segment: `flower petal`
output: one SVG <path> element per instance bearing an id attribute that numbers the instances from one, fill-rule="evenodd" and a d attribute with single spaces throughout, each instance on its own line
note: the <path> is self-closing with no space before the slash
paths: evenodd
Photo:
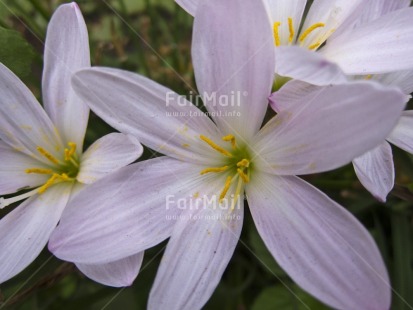
<path id="1" fill-rule="evenodd" d="M 413 154 L 413 110 L 409 110 L 404 112 L 397 125 L 392 132 L 388 138 L 388 141 L 402 149 L 412 154 Z"/>
<path id="2" fill-rule="evenodd" d="M 88 149 L 82 156 L 81 164 L 79 173 L 77 177 L 78 182 L 89 184 L 94 182 L 108 174 L 113 172 L 131 163 L 141 156 L 143 148 L 135 138 L 119 133 L 111 133 L 101 138 L 91 145 Z"/>
<path id="3" fill-rule="evenodd" d="M 300 43 L 305 47 L 309 47 L 314 44 L 320 45 L 337 29 L 343 24 L 346 24 L 348 20 L 355 19 L 359 12 L 366 4 L 366 0 L 314 0 L 314 1 L 306 17 L 301 34 L 315 24 L 320 23 L 326 24 L 312 32 Z"/>
<path id="4" fill-rule="evenodd" d="M 42 147 L 57 157 L 58 155 L 57 151 L 61 146 L 61 141 L 55 132 L 55 128 L 51 121 L 34 96 L 18 77 L 0 62 L 0 116 L 1 120 L 0 133 L 0 139 L 14 149 L 24 153 L 46 163 L 50 163 L 35 150 L 38 146 Z"/>
<path id="5" fill-rule="evenodd" d="M 211 151 L 209 147 L 199 138 L 202 134 L 214 140 L 221 140 L 222 136 L 213 122 L 202 112 L 183 97 L 152 81 L 136 74 L 121 70 L 106 68 L 94 68 L 80 71 L 73 79 L 74 88 L 80 97 L 86 101 L 93 110 L 97 114 L 110 125 L 123 133 L 132 135 L 149 148 L 178 159 L 198 163 L 207 162 L 219 154 Z"/>
<path id="6" fill-rule="evenodd" d="M 251 212 L 259 233 L 263 239 L 267 247 L 280 265 L 298 285 L 325 303 L 336 309 L 389 309 L 391 298 L 391 287 L 385 266 L 377 247 L 367 230 L 347 211 L 318 190 L 297 177 L 278 177 L 263 173 L 254 176 L 254 180 L 247 186 L 246 191 Z"/>
<path id="7" fill-rule="evenodd" d="M 200 0 L 176 0 L 174 1 L 178 4 L 186 11 L 191 15 L 194 16 L 198 5 L 199 5 Z"/>
<path id="8" fill-rule="evenodd" d="M 97 282 L 107 286 L 116 287 L 123 287 L 132 285 L 140 270 L 144 255 L 144 252 L 139 253 L 125 258 L 117 261 L 104 264 L 94 265 L 80 264 L 76 264 L 77 268 L 84 274 L 89 278 Z"/>
<path id="9" fill-rule="evenodd" d="M 341 69 L 335 64 L 326 60 L 325 58 L 318 53 L 307 50 L 297 46 L 292 46 L 288 47 L 279 47 L 276 51 L 276 73 L 282 76 L 288 77 L 320 86 L 334 84 L 342 84 L 347 82 L 347 78 Z"/>
<path id="10" fill-rule="evenodd" d="M 40 195 L 33 196 L 24 202 L 0 220 L 0 283 L 1 283 L 11 278 L 20 272 L 30 264 L 39 254 L 47 243 L 50 235 L 55 228 L 59 220 L 63 210 L 69 198 L 71 187 L 66 184 L 57 184 L 50 188 L 44 193 Z"/>
<path id="11" fill-rule="evenodd" d="M 48 176 L 39 174 L 29 174 L 25 172 L 26 169 L 33 168 L 47 168 L 44 164 L 35 159 L 15 150 L 14 150 L 2 141 L 0 141 L 0 195 L 4 195 L 14 193 L 20 190 L 39 186 L 47 181 Z"/>
<path id="12" fill-rule="evenodd" d="M 280 175 L 301 175 L 331 170 L 349 163 L 355 158 L 365 153 L 384 141 L 397 122 L 407 101 L 408 97 L 395 88 L 388 88 L 372 82 L 359 82 L 350 84 L 319 88 L 317 97 L 313 91 L 306 97 L 301 97 L 301 104 L 296 103 L 280 113 L 269 122 L 261 131 L 253 148 L 256 158 L 256 167 L 260 170 Z"/>
<path id="13" fill-rule="evenodd" d="M 149 297 L 148 310 L 162 309 L 181 310 L 201 309 L 211 296 L 219 282 L 232 256 L 240 236 L 243 220 L 243 205 L 233 210 L 213 209 L 212 205 L 201 205 L 198 210 L 188 210 L 182 214 L 174 230 L 163 257 Z"/>
<path id="14" fill-rule="evenodd" d="M 394 186 L 394 180 L 395 176 L 392 152 L 391 146 L 386 142 L 384 142 L 372 150 L 353 160 L 353 165 L 356 173 L 360 181 L 366 189 L 370 191 L 370 193 L 380 201 L 385 202 L 388 194 Z"/>
<path id="15" fill-rule="evenodd" d="M 403 71 L 400 71 L 384 74 L 373 76 L 373 79 L 385 85 L 393 86 L 397 86 L 398 87 L 406 94 L 411 94 L 413 91 L 413 71 L 411 70 L 407 70 Z"/>
<path id="16" fill-rule="evenodd" d="M 322 50 L 322 54 L 329 60 L 338 64 L 346 74 L 355 75 L 360 75 L 384 73 L 402 70 L 411 70 L 413 66 L 413 24 L 411 21 L 413 18 L 413 8 L 407 8 L 390 13 L 369 23 L 346 32 L 330 40 Z"/>
<path id="17" fill-rule="evenodd" d="M 199 183 L 201 169 L 197 166 L 165 157 L 162 157 L 130 165 L 90 185 L 78 193 L 76 197 L 70 201 L 59 225 L 51 237 L 48 248 L 58 257 L 65 260 L 86 264 L 99 264 L 111 262 L 133 255 L 157 244 L 169 237 L 175 223 L 175 219 L 180 213 L 178 203 L 187 199 L 198 191 L 197 186 L 207 187 L 207 183 Z"/>
<path id="18" fill-rule="evenodd" d="M 200 93 L 204 98 L 204 102 L 213 119 L 224 134 L 232 134 L 240 138 L 247 139 L 257 132 L 261 125 L 268 105 L 268 101 L 274 77 L 274 41 L 269 13 L 262 1 L 248 0 L 243 1 L 241 6 L 238 0 L 213 0 L 202 2 L 198 8 L 194 23 L 192 51 L 192 55 L 196 80 Z"/>
<path id="19" fill-rule="evenodd" d="M 86 67 L 90 67 L 90 53 L 89 48 L 88 35 L 85 23 L 79 8 L 76 3 L 60 5 L 53 15 L 48 26 L 45 45 L 43 79 L 42 83 L 43 99 L 45 109 L 58 129 L 65 143 L 72 142 L 76 143 L 80 154 L 87 125 L 89 113 L 89 108 L 74 92 L 71 85 L 71 76 L 80 69 Z"/>
<path id="20" fill-rule="evenodd" d="M 280 26 L 278 28 L 280 40 L 280 45 L 286 45 L 290 43 L 290 42 L 294 42 L 298 32 L 307 0 L 266 0 L 270 14 L 272 18 L 272 23 L 281 22 Z M 289 23 L 288 19 L 291 18 L 294 33 L 292 37 L 291 36 Z"/>

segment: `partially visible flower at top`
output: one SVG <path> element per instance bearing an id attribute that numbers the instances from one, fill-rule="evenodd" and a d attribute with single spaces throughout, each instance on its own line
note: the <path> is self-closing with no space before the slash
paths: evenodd
<path id="1" fill-rule="evenodd" d="M 307 0 L 263 0 L 267 7 L 268 12 L 272 20 L 270 25 L 274 42 L 277 47 L 275 72 L 281 76 L 300 80 L 316 85 L 323 85 L 345 83 L 349 77 L 362 75 L 368 77 L 372 74 L 384 73 L 413 68 L 413 8 L 408 8 L 410 0 L 314 0 L 307 15 L 303 15 Z M 184 9 L 194 16 L 201 0 L 176 0 Z M 392 12 L 366 24 L 362 19 L 361 14 L 366 7 L 373 14 L 380 10 L 382 14 Z M 255 15 L 254 9 L 250 14 Z"/>
<path id="2" fill-rule="evenodd" d="M 0 195 L 8 195 L 23 191 L 25 192 L 8 198 L 0 197 L 0 208 L 4 208 L 14 203 L 26 200 L 0 220 L 0 284 L 19 273 L 33 261 L 43 249 L 61 217 L 66 205 L 85 184 L 89 184 L 136 160 L 142 154 L 142 147 L 136 139 L 119 133 L 108 134 L 91 145 L 87 151 L 82 154 L 83 143 L 89 115 L 89 108 L 73 91 L 70 81 L 71 75 L 77 70 L 90 66 L 89 50 L 87 29 L 80 11 L 75 3 L 61 5 L 53 15 L 47 30 L 42 87 L 44 110 L 30 91 L 7 67 L 0 65 Z M 129 284 L 137 276 L 144 253 L 139 253 L 133 257 L 103 265 L 78 265 L 79 269 L 92 279 L 114 286 L 123 286 Z M 128 273 L 124 273 L 126 265 Z"/>
<path id="3" fill-rule="evenodd" d="M 356 173 L 360 181 L 371 193 L 376 198 L 384 203 L 388 194 L 392 189 L 394 185 L 395 175 L 392 151 L 391 147 L 388 142 L 390 142 L 402 149 L 413 154 L 413 111 L 405 111 L 396 127 L 385 141 L 372 150 L 353 160 L 353 165 Z M 302 96 L 308 96 L 313 91 L 318 92 L 319 88 L 297 81 L 291 81 L 270 97 L 271 105 L 276 112 L 278 112 L 294 103 L 294 98 Z M 355 26 L 362 26 L 403 7 L 409 6 L 410 1 L 384 1 L 370 0 L 368 6 L 366 6 Z M 386 85 L 397 86 L 407 95 L 413 92 L 413 70 L 407 70 L 381 74 L 374 74 L 363 78 Z M 388 104 L 392 104 L 391 100 Z"/>
<path id="4" fill-rule="evenodd" d="M 200 309 L 213 293 L 234 251 L 241 232 L 244 208 L 244 190 L 257 229 L 274 258 L 297 283 L 312 294 L 335 309 L 389 309 L 391 293 L 387 272 L 377 247 L 367 230 L 347 211 L 309 184 L 295 176 L 330 170 L 343 165 L 380 143 L 396 124 L 408 98 L 396 88 L 365 81 L 322 88 L 316 96 L 299 99 L 299 108 L 280 113 L 261 128 L 273 82 L 274 50 L 268 14 L 263 4 L 255 0 L 204 0 L 198 10 L 194 26 L 192 53 L 196 79 L 200 93 L 227 96 L 234 92 L 246 92 L 234 106 L 214 104 L 213 99 L 204 101 L 213 121 L 191 104 L 178 104 L 179 96 L 163 86 L 134 73 L 108 68 L 83 69 L 74 75 L 73 84 L 77 94 L 87 102 L 98 115 L 119 131 L 136 136 L 144 144 L 165 156 L 131 165 L 89 186 L 70 202 L 71 215 L 64 217 L 50 238 L 49 249 L 59 258 L 85 264 L 105 263 L 133 255 L 170 238 L 149 298 L 148 309 Z M 382 126 L 371 130 L 378 122 Z"/>

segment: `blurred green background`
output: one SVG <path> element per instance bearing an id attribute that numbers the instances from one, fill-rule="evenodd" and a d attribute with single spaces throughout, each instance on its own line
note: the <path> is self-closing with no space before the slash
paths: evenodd
<path id="1" fill-rule="evenodd" d="M 187 95 L 191 89 L 196 89 L 190 55 L 192 18 L 171 0 L 105 0 L 101 1 L 78 1 L 89 29 L 92 65 L 116 67 L 140 73 L 165 85 L 180 94 Z M 352 212 L 369 230 L 377 242 L 388 268 L 394 289 L 392 309 L 413 309 L 413 223 L 412 219 L 413 185 L 413 157 L 393 147 L 396 167 L 396 186 L 389 196 L 386 204 L 378 203 L 359 183 L 350 165 L 333 172 L 305 177 L 309 181 Z M 45 250 L 32 265 L 20 274 L 0 286 L 0 309 L 145 309 L 150 289 L 166 243 L 165 242 L 146 252 L 142 270 L 132 287 L 121 289 L 115 289 L 102 286 L 86 278 L 71 264 L 60 261 Z M 261 240 L 247 210 L 242 237 L 220 284 L 204 309 L 251 309 L 256 310 L 279 309 L 328 309 L 296 286 L 274 261 Z M 47 23 L 56 7 L 65 1 L 41 0 L 0 0 L 0 61 L 17 74 L 40 100 L 41 96 L 40 84 L 43 62 L 42 57 Z M 85 148 L 98 138 L 114 130 L 92 114 L 90 119 Z M 140 160 L 147 159 L 154 155 L 147 149 Z M 0 216 L 4 216 L 10 210 L 0 210 Z"/>

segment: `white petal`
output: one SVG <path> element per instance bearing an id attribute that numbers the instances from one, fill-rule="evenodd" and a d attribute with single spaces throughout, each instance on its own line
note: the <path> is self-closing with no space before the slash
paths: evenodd
<path id="1" fill-rule="evenodd" d="M 388 194 L 394 186 L 394 180 L 395 176 L 392 152 L 391 146 L 386 142 L 384 142 L 374 149 L 359 157 L 353 160 L 353 165 L 356 173 L 360 181 L 367 190 L 380 201 L 385 202 Z"/>
<path id="2" fill-rule="evenodd" d="M 233 254 L 241 232 L 243 220 L 243 205 L 231 211 L 227 210 L 215 209 L 210 205 L 205 205 L 196 210 L 189 210 L 182 214 L 174 230 L 162 260 L 149 298 L 148 309 L 153 310 L 163 309 L 174 310 L 184 310 L 201 309 L 213 293 L 220 280 L 225 269 Z"/>
<path id="3" fill-rule="evenodd" d="M 35 150 L 38 146 L 42 147 L 57 157 L 60 157 L 57 151 L 61 146 L 61 140 L 56 136 L 55 128 L 51 121 L 39 103 L 27 87 L 21 82 L 19 78 L 15 75 L 6 67 L 0 63 L 0 116 L 1 120 L 0 133 L 0 139 L 14 149 L 40 159 L 38 160 L 51 164 Z"/>
<path id="4" fill-rule="evenodd" d="M 174 1 L 178 4 L 186 11 L 191 15 L 194 16 L 198 5 L 199 5 L 200 0 L 176 0 Z"/>
<path id="5" fill-rule="evenodd" d="M 83 70 L 76 74 L 73 80 L 74 90 L 89 104 L 93 111 L 114 128 L 124 133 L 133 135 L 142 143 L 152 149 L 178 159 L 200 163 L 208 161 L 220 154 L 211 151 L 209 147 L 200 139 L 200 135 L 204 135 L 216 141 L 222 137 L 214 123 L 203 113 L 183 97 L 160 85 L 144 77 L 125 71 L 106 68 L 92 68 L 94 69 Z"/>
<path id="6" fill-rule="evenodd" d="M 384 74 L 373 76 L 373 79 L 385 85 L 393 86 L 397 86 L 398 87 L 406 94 L 411 94 L 413 91 L 413 71 L 411 70 L 407 70 L 403 71 L 400 71 Z"/>
<path id="7" fill-rule="evenodd" d="M 281 45 L 286 45 L 290 43 L 290 42 L 294 42 L 298 32 L 303 14 L 306 4 L 307 0 L 266 0 L 270 14 L 272 18 L 272 23 L 280 22 L 279 31 L 280 41 Z M 291 18 L 294 31 L 294 36 L 290 39 L 290 32 L 288 18 Z"/>
<path id="8" fill-rule="evenodd" d="M 69 198 L 71 186 L 66 184 L 57 184 L 50 188 L 44 194 L 34 196 L 30 198 L 0 220 L 0 284 L 19 273 L 33 261 L 39 254 L 47 243 L 50 235 L 55 228 L 59 220 L 63 210 Z"/>
<path id="9" fill-rule="evenodd" d="M 323 23 L 325 26 L 314 30 L 308 35 L 306 39 L 302 42 L 303 46 L 308 47 L 314 44 L 321 44 L 337 29 L 343 24 L 346 24 L 347 20 L 355 18 L 360 10 L 366 4 L 364 0 L 314 0 L 309 11 L 302 28 L 301 34 L 311 26 L 317 23 Z"/>
<path id="10" fill-rule="evenodd" d="M 276 73 L 282 76 L 288 77 L 320 86 L 334 84 L 342 84 L 347 82 L 347 78 L 341 69 L 335 64 L 326 60 L 325 58 L 318 53 L 307 50 L 297 46 L 293 46 L 289 47 L 279 47 L 276 51 Z"/>
<path id="11" fill-rule="evenodd" d="M 328 41 L 326 45 L 322 50 L 322 54 L 331 61 L 337 63 L 346 74 L 355 75 L 359 75 L 383 73 L 404 70 L 411 70 L 413 66 L 413 23 L 411 22 L 413 18 L 413 8 L 409 8 L 396 11 L 386 15 L 372 22 L 359 27 L 351 31 L 346 32 Z"/>
<path id="12" fill-rule="evenodd" d="M 224 134 L 230 134 L 247 139 L 257 132 L 261 126 L 268 105 L 268 101 L 274 77 L 274 52 L 275 48 L 270 17 L 262 1 L 244 0 L 241 6 L 238 0 L 228 0 L 224 1 L 204 1 L 198 8 L 194 24 L 192 50 L 192 55 L 196 80 L 200 94 L 204 96 L 204 102 L 212 117 Z M 230 104 L 225 104 L 221 99 L 227 99 Z M 206 95 L 212 97 L 207 99 Z"/>
<path id="13" fill-rule="evenodd" d="M 246 188 L 246 192 L 252 215 L 257 228 L 267 247 L 280 265 L 297 284 L 325 303 L 336 309 L 389 309 L 391 298 L 391 288 L 386 269 L 378 249 L 369 233 L 357 220 L 354 216 L 312 186 L 296 177 L 279 177 L 266 174 L 256 175 Z"/>
<path id="14" fill-rule="evenodd" d="M 78 70 L 85 67 L 90 67 L 90 55 L 88 37 L 86 26 L 79 8 L 76 3 L 60 5 L 53 15 L 48 26 L 45 45 L 44 64 L 43 79 L 42 83 L 43 99 L 45 109 L 57 127 L 65 143 L 70 142 L 76 143 L 80 154 L 87 125 L 89 113 L 89 108 L 80 98 L 76 96 L 71 86 L 71 76 Z"/>
<path id="15" fill-rule="evenodd" d="M 0 195 L 10 194 L 18 191 L 22 189 L 26 189 L 44 184 L 47 180 L 49 176 L 38 174 L 29 174 L 25 172 L 26 169 L 33 168 L 47 168 L 44 164 L 37 160 L 11 148 L 1 140 L 0 143 Z"/>
<path id="16" fill-rule="evenodd" d="M 388 141 L 394 144 L 400 148 L 412 154 L 413 154 L 413 111 L 405 111 L 399 121 L 399 122 L 392 132 L 388 138 Z"/>
<path id="17" fill-rule="evenodd" d="M 179 161 L 165 157 L 161 157 L 128 166 L 90 185 L 78 193 L 76 197 L 70 201 L 59 225 L 52 236 L 49 243 L 49 249 L 59 258 L 77 263 L 92 264 L 106 263 L 118 260 L 140 252 L 159 243 L 169 237 L 175 223 L 175 219 L 180 213 L 178 203 L 188 200 L 199 191 L 198 187 L 207 187 L 208 178 L 200 176 L 201 167 Z"/>
<path id="18" fill-rule="evenodd" d="M 111 133 L 99 139 L 89 147 L 87 151 L 82 156 L 80 170 L 77 179 L 80 182 L 89 184 L 94 182 L 108 174 L 113 172 L 131 163 L 141 156 L 143 148 L 135 138 L 119 133 Z"/>
<path id="19" fill-rule="evenodd" d="M 254 163 L 258 169 L 271 173 L 285 175 L 296 175 L 313 173 L 331 170 L 351 162 L 355 158 L 365 153 L 384 141 L 396 124 L 408 99 L 406 95 L 394 88 L 387 88 L 376 83 L 359 82 L 350 84 L 319 88 L 317 97 L 313 91 L 301 98 L 301 105 L 297 102 L 279 114 L 264 127 L 256 139 L 256 145 L 252 148 L 256 154 L 257 159 Z"/>
<path id="20" fill-rule="evenodd" d="M 143 259 L 145 253 L 141 252 L 131 256 L 117 261 L 104 264 L 91 265 L 81 264 L 76 264 L 77 268 L 84 274 L 89 278 L 101 284 L 113 287 L 123 287 L 132 285 L 139 272 Z"/>

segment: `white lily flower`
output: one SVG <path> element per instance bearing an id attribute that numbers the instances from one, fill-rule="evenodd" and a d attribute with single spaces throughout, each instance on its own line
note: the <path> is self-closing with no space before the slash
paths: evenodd
<path id="1" fill-rule="evenodd" d="M 75 3 L 61 5 L 54 14 L 48 27 L 45 48 L 43 80 L 42 85 L 44 110 L 30 91 L 9 69 L 0 63 L 0 195 L 10 195 L 23 190 L 27 192 L 8 198 L 0 198 L 0 208 L 4 208 L 14 203 L 26 200 L 0 220 L 0 284 L 17 274 L 30 264 L 41 252 L 59 221 L 67 204 L 81 188 L 136 160 L 142 154 L 142 147 L 135 139 L 119 133 L 111 133 L 93 143 L 86 152 L 82 153 L 83 143 L 89 115 L 89 108 L 73 91 L 70 81 L 71 75 L 77 70 L 90 66 L 88 34 L 81 12 Z M 104 265 L 77 265 L 81 270 L 92 279 L 114 286 L 123 286 L 131 283 L 138 273 L 142 261 L 143 253 L 139 253 L 134 256 L 117 262 L 110 262 Z M 110 273 L 116 269 L 119 273 Z"/>
<path id="2" fill-rule="evenodd" d="M 296 98 L 298 108 L 281 112 L 261 129 L 273 81 L 274 49 L 268 14 L 263 4 L 254 0 L 211 0 L 204 1 L 195 20 L 192 52 L 197 84 L 201 94 L 225 99 L 235 92 L 245 93 L 233 105 L 205 99 L 204 103 L 211 114 L 212 120 L 193 105 L 168 89 L 139 75 L 120 70 L 105 68 L 84 69 L 74 75 L 73 84 L 77 94 L 87 102 L 98 115 L 119 131 L 136 137 L 150 148 L 167 156 L 145 161 L 123 168 L 112 177 L 103 179 L 91 185 L 70 202 L 71 213 L 63 218 L 50 240 L 49 249 L 59 258 L 84 264 L 106 263 L 133 255 L 170 238 L 150 295 L 148 309 L 200 309 L 213 293 L 234 251 L 241 232 L 244 208 L 244 190 L 256 226 L 267 247 L 281 266 L 299 285 L 330 306 L 341 309 L 384 309 L 390 306 L 391 292 L 387 272 L 377 247 L 368 232 L 350 213 L 296 175 L 326 171 L 343 165 L 380 143 L 395 125 L 408 98 L 398 90 L 367 81 L 323 88 L 313 97 Z M 371 130 L 378 122 L 382 126 Z"/>

